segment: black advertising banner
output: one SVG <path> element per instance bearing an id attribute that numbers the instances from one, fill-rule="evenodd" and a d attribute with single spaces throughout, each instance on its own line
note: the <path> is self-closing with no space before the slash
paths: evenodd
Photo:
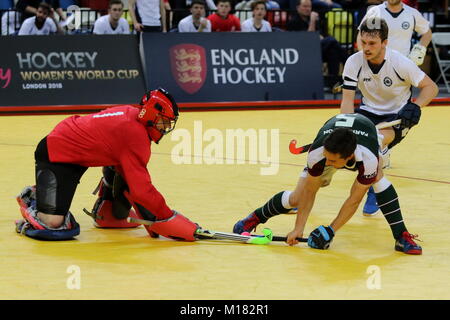
<path id="1" fill-rule="evenodd" d="M 272 33 L 170 33 L 165 34 L 151 33 L 144 34 L 141 44 L 147 84 L 148 88 L 164 87 L 180 102 L 260 101 L 304 100 L 323 99 L 323 83 L 320 38 L 317 32 L 274 32 Z"/>
<path id="2" fill-rule="evenodd" d="M 107 104 L 120 104 L 137 103 L 145 91 L 145 83 L 143 75 L 136 37 L 131 35 L 69 35 L 67 36 L 22 36 L 0 37 L 0 106 L 80 105 Z"/>

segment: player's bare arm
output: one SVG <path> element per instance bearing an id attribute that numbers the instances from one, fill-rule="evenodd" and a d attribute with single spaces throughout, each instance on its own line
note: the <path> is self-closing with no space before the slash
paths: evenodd
<path id="1" fill-rule="evenodd" d="M 162 32 L 167 32 L 166 21 L 166 11 L 165 7 L 164 2 L 163 0 L 160 0 L 160 10 L 161 20 Z"/>
<path id="2" fill-rule="evenodd" d="M 420 44 L 425 47 L 427 47 L 431 41 L 432 39 L 432 33 L 431 29 L 429 30 L 421 36 L 420 40 Z"/>
<path id="3" fill-rule="evenodd" d="M 340 107 L 340 113 L 354 113 L 354 107 L 355 91 L 353 90 L 343 89 L 342 92 L 342 99 Z"/>
<path id="4" fill-rule="evenodd" d="M 418 87 L 420 91 L 419 95 L 416 100 L 415 103 L 421 107 L 421 108 L 427 106 L 431 101 L 431 100 L 437 96 L 439 90 L 435 82 L 427 75 L 425 75 L 424 79 L 420 82 Z"/>
<path id="5" fill-rule="evenodd" d="M 136 4 L 136 0 L 129 0 L 128 4 L 129 6 L 129 12 L 131 16 L 135 30 L 139 32 L 143 30 L 143 25 L 138 22 L 135 14 Z"/>
<path id="6" fill-rule="evenodd" d="M 345 201 L 340 210 L 337 216 L 331 224 L 331 226 L 335 231 L 339 230 L 342 226 L 346 224 L 354 214 L 358 208 L 358 207 L 368 190 L 371 185 L 366 185 L 359 183 L 356 179 L 352 186 L 349 197 Z"/>
<path id="7" fill-rule="evenodd" d="M 298 237 L 302 237 L 305 225 L 314 204 L 316 194 L 320 187 L 322 183 L 320 177 L 314 177 L 309 174 L 304 178 L 300 178 L 295 191 L 291 194 L 289 199 L 290 205 L 297 207 L 298 211 L 294 228 L 287 236 L 287 240 L 286 242 L 290 245 L 294 245 L 299 242 L 295 239 Z"/>

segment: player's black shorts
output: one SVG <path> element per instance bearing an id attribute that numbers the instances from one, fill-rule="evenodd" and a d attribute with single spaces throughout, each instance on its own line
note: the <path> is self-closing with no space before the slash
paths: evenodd
<path id="1" fill-rule="evenodd" d="M 368 118 L 376 125 L 383 122 L 388 122 L 393 121 L 398 119 L 398 114 L 394 113 L 382 115 L 375 114 L 368 111 L 359 108 L 355 108 L 355 113 L 361 114 L 367 117 Z M 402 140 L 403 140 L 409 130 L 409 128 L 403 129 L 398 125 L 392 127 L 394 131 L 395 135 L 394 139 L 388 146 L 389 150 L 390 149 L 397 144 Z"/>
<path id="2" fill-rule="evenodd" d="M 61 215 L 65 215 L 69 210 L 72 200 L 81 177 L 87 169 L 86 167 L 74 164 L 50 162 L 47 146 L 47 139 L 45 136 L 39 143 L 35 151 L 36 196 L 36 202 L 37 210 L 46 214 Z"/>

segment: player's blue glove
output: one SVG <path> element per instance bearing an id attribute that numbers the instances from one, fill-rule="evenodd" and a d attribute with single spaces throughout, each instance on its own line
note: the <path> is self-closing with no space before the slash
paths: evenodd
<path id="1" fill-rule="evenodd" d="M 402 120 L 401 125 L 402 128 L 410 128 L 418 124 L 421 116 L 421 108 L 416 104 L 412 102 L 408 102 L 410 103 L 405 104 L 398 114 L 398 118 Z"/>
<path id="2" fill-rule="evenodd" d="M 312 231 L 308 238 L 308 245 L 313 248 L 318 249 L 328 249 L 331 243 L 334 236 L 334 231 L 332 227 L 330 226 L 326 227 L 322 225 Z"/>

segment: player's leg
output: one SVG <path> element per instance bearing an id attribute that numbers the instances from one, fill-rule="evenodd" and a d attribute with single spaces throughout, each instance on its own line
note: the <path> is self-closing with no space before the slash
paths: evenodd
<path id="1" fill-rule="evenodd" d="M 260 208 L 258 208 L 243 219 L 238 221 L 233 228 L 234 233 L 250 232 L 256 228 L 260 224 L 266 223 L 271 218 L 281 214 L 287 214 L 298 206 L 300 197 L 305 181 L 307 169 L 305 168 L 302 172 L 297 183 L 296 189 L 293 191 L 282 191 L 276 194 Z M 332 177 L 337 170 L 328 165 L 321 176 L 322 184 L 322 188 L 330 184 Z"/>
<path id="2" fill-rule="evenodd" d="M 97 188 L 98 193 L 98 197 L 90 214 L 94 221 L 94 225 L 99 228 L 133 228 L 138 226 L 138 224 L 127 222 L 126 218 L 130 215 L 135 216 L 134 212 L 131 205 L 124 195 L 124 191 L 128 190 L 128 187 L 124 179 L 115 171 L 113 167 L 103 167 L 102 171 L 103 175 Z"/>
<path id="3" fill-rule="evenodd" d="M 283 214 L 289 213 L 293 207 L 289 203 L 289 199 L 292 193 L 291 191 L 281 191 L 268 200 L 263 206 L 258 208 L 243 219 L 238 221 L 233 228 L 233 232 L 236 233 L 250 232 L 254 230 L 259 224 L 264 224 L 271 218 L 278 215 Z"/>
<path id="4" fill-rule="evenodd" d="M 379 131 L 382 136 L 380 140 L 380 156 L 383 161 L 383 168 L 389 168 L 390 164 L 390 150 L 389 146 L 394 140 L 396 135 L 394 127 L 389 127 L 391 128 L 386 128 Z M 371 217 L 377 214 L 379 209 L 373 187 L 370 187 L 368 191 L 366 200 L 363 207 L 363 215 L 367 217 Z M 397 119 L 397 114 L 390 114 L 380 115 L 369 112 L 369 111 L 357 108 L 354 112 L 361 114 L 365 116 L 369 119 L 376 125 L 383 122 L 387 122 L 392 121 Z"/>
<path id="5" fill-rule="evenodd" d="M 414 242 L 414 236 L 408 232 L 403 219 L 397 193 L 394 187 L 388 179 L 384 177 L 381 169 L 378 178 L 377 176 L 378 181 L 373 186 L 378 204 L 391 229 L 393 236 L 396 240 L 395 245 L 395 250 L 403 252 L 407 254 L 422 254 L 422 248 Z"/>
<path id="6" fill-rule="evenodd" d="M 16 231 L 24 234 L 33 238 L 51 240 L 63 240 L 70 239 L 79 234 L 79 226 L 72 215 L 69 210 L 76 189 L 81 177 L 88 168 L 71 164 L 55 163 L 51 163 L 48 158 L 48 152 L 45 137 L 39 144 L 35 152 L 36 166 L 36 187 L 26 187 L 17 198 L 20 208 L 21 213 L 25 220 L 16 221 Z"/>

